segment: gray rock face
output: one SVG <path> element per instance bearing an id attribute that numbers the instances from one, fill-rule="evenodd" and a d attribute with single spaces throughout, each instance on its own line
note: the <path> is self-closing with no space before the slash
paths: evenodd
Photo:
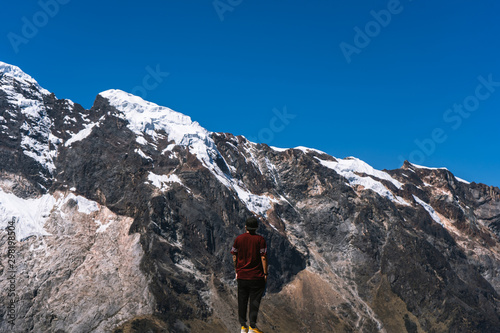
<path id="1" fill-rule="evenodd" d="M 225 332 L 238 329 L 236 292 L 230 249 L 234 238 L 242 232 L 245 218 L 253 214 L 262 217 L 259 231 L 268 241 L 270 270 L 268 293 L 262 304 L 259 325 L 267 332 L 500 332 L 500 189 L 460 180 L 447 170 L 418 167 L 407 162 L 399 169 L 379 171 L 354 158 L 338 159 L 316 150 L 302 148 L 279 150 L 225 133 L 210 133 L 185 116 L 116 90 L 99 94 L 89 111 L 70 101 L 59 100 L 18 69 L 6 64 L 0 66 L 0 225 L 0 251 L 3 259 L 8 257 L 8 222 L 16 217 L 16 320 L 11 326 L 7 307 L 0 307 L 0 331 L 29 332 Z M 8 262 L 2 259 L 0 269 L 1 299 L 9 299 Z"/>
<path id="2" fill-rule="evenodd" d="M 133 316 L 152 313 L 154 300 L 148 286 L 148 280 L 139 267 L 144 253 L 139 241 L 140 235 L 127 233 L 133 219 L 115 215 L 106 208 L 70 193 L 55 192 L 56 201 L 52 212 L 45 223 L 45 228 L 51 235 L 37 238 L 32 237 L 17 244 L 17 271 L 15 284 L 18 297 L 15 326 L 15 332 L 109 332 L 118 324 Z M 4 320 L 1 331 L 6 331 L 9 326 Z M 2 250 L 7 249 L 4 236 L 2 238 Z M 93 207 L 89 212 L 85 207 L 89 205 Z M 2 251 L 2 258 L 7 254 Z"/>

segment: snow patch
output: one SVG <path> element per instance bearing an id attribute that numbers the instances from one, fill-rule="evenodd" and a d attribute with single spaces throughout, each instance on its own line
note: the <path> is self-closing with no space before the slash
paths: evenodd
<path id="1" fill-rule="evenodd" d="M 98 204 L 94 201 L 89 200 L 86 198 L 81 196 L 77 196 L 73 199 L 78 202 L 78 212 L 86 214 L 90 214 L 99 210 L 99 208 Z"/>
<path id="2" fill-rule="evenodd" d="M 80 141 L 84 139 L 90 135 L 94 127 L 100 125 L 97 123 L 90 123 L 92 124 L 87 124 L 84 129 L 75 134 L 69 139 L 66 141 L 65 146 L 68 147 L 75 142 Z"/>
<path id="3" fill-rule="evenodd" d="M 415 195 L 413 195 L 414 198 L 416 202 L 422 206 L 429 214 L 433 220 L 443 226 L 444 226 L 440 218 L 437 214 L 433 207 L 426 203 Z"/>
<path id="4" fill-rule="evenodd" d="M 96 233 L 100 233 L 105 232 L 108 227 L 114 222 L 115 222 L 115 220 L 111 220 L 106 224 L 103 225 L 101 221 L 99 220 L 95 220 L 94 222 L 100 226 L 96 229 Z"/>
<path id="5" fill-rule="evenodd" d="M 271 223 L 268 224 L 276 231 L 279 232 L 279 230 Z"/>
<path id="6" fill-rule="evenodd" d="M 88 199 L 82 196 L 76 195 L 72 193 L 69 193 L 69 194 L 62 198 L 63 199 L 58 200 L 57 205 L 56 205 L 59 209 L 70 200 L 74 200 L 77 203 L 78 207 L 78 212 L 86 214 L 90 214 L 99 210 L 99 204 L 96 202 Z M 76 190 L 73 186 L 70 190 L 74 191 Z"/>
<path id="7" fill-rule="evenodd" d="M 197 275 L 198 271 L 195 267 L 194 263 L 188 259 L 187 258 L 183 258 L 177 263 L 175 263 L 175 266 L 185 272 L 195 276 L 195 277 L 199 278 L 198 273 Z"/>
<path id="8" fill-rule="evenodd" d="M 13 218 L 16 218 L 15 228 L 16 238 L 19 241 L 31 236 L 46 236 L 51 235 L 43 227 L 56 201 L 56 199 L 51 195 L 47 194 L 35 199 L 23 199 L 18 197 L 11 193 L 7 193 L 0 189 L 0 229 L 5 229 Z"/>
<path id="9" fill-rule="evenodd" d="M 399 196 L 395 196 L 396 201 L 401 204 L 407 206 L 411 206 L 411 204 L 406 201 L 401 197 Z"/>
<path id="10" fill-rule="evenodd" d="M 21 113 L 25 114 L 26 118 L 30 119 L 30 125 L 26 120 L 21 127 L 21 145 L 24 154 L 30 157 L 39 163 L 51 173 L 55 170 L 54 160 L 57 155 L 57 150 L 51 150 L 49 142 L 55 138 L 51 133 L 52 122 L 48 116 L 44 107 L 40 101 L 34 100 L 27 100 L 20 94 L 16 94 L 15 101 L 10 100 L 8 101 L 16 105 L 16 101 L 21 110 Z"/>
<path id="11" fill-rule="evenodd" d="M 268 210 L 272 208 L 272 202 L 277 203 L 279 201 L 264 195 L 256 195 L 236 184 L 233 184 L 233 188 L 237 194 L 241 201 L 243 201 L 249 210 L 260 215 L 264 215 Z"/>
<path id="12" fill-rule="evenodd" d="M 389 199 L 394 202 L 405 205 L 409 204 L 400 197 L 396 196 L 380 182 L 369 176 L 359 176 L 358 174 L 365 174 L 373 176 L 377 178 L 386 180 L 395 185 L 398 189 L 402 187 L 402 184 L 383 171 L 377 170 L 372 167 L 363 161 L 353 157 L 349 157 L 345 159 L 337 159 L 337 161 L 328 161 L 315 157 L 322 165 L 334 170 L 347 179 L 350 185 L 362 185 L 365 189 L 370 189 L 382 196 Z"/>
<path id="13" fill-rule="evenodd" d="M 139 154 L 141 157 L 147 160 L 151 160 L 152 161 L 153 159 L 145 154 L 141 149 L 135 149 L 135 153 Z"/>
<path id="14" fill-rule="evenodd" d="M 289 148 L 280 148 L 272 146 L 269 147 L 274 150 L 279 152 L 283 152 L 289 150 Z"/>
<path id="15" fill-rule="evenodd" d="M 413 166 L 417 168 L 423 169 L 434 170 L 440 170 L 440 169 L 444 170 L 448 170 L 447 168 L 443 167 L 429 167 L 418 165 L 413 163 L 409 163 Z"/>
<path id="16" fill-rule="evenodd" d="M 434 170 L 445 170 L 450 171 L 445 167 L 438 167 L 440 168 L 428 167 L 419 165 L 411 163 L 409 163 L 413 166 L 417 168 L 423 169 Z M 460 178 L 454 175 L 454 176 L 456 180 L 466 184 L 470 184 L 470 182 Z"/>
<path id="17" fill-rule="evenodd" d="M 23 134 L 21 141 L 21 147 L 24 148 L 23 153 L 36 161 L 40 164 L 52 174 L 56 168 L 54 161 L 57 155 L 57 150 L 50 150 L 50 147 L 47 142 L 41 142 L 29 136 L 24 136 Z M 46 133 L 41 132 L 42 137 L 48 141 L 49 136 L 44 137 Z"/>
<path id="18" fill-rule="evenodd" d="M 148 143 L 148 142 L 142 135 L 138 135 L 136 138 L 136 142 L 142 145 L 147 145 Z"/>
<path id="19" fill-rule="evenodd" d="M 326 153 L 320 150 L 306 147 L 302 146 L 298 146 L 294 148 L 282 148 L 271 146 L 269 147 L 273 149 L 274 150 L 280 152 L 286 151 L 290 149 L 295 149 L 300 150 L 307 154 L 309 152 L 315 152 L 319 154 L 326 154 Z"/>
<path id="20" fill-rule="evenodd" d="M 22 71 L 19 67 L 5 63 L 0 61 L 0 73 L 4 73 L 4 77 L 8 77 L 22 83 L 26 85 L 34 85 L 42 94 L 47 95 L 51 93 L 44 89 L 39 85 L 37 81 L 27 74 Z"/>
<path id="21" fill-rule="evenodd" d="M 326 154 L 325 152 L 315 149 L 302 146 L 299 146 L 294 148 L 295 149 L 297 149 L 302 151 L 307 154 L 309 152 L 315 152 L 319 154 Z"/>
<path id="22" fill-rule="evenodd" d="M 337 159 L 337 162 L 333 161 L 325 161 L 321 160 L 323 165 L 326 165 L 322 162 L 328 163 L 329 167 L 335 170 L 340 174 L 347 174 L 355 172 L 357 173 L 370 175 L 380 179 L 386 180 L 392 183 L 399 189 L 403 186 L 400 182 L 393 178 L 386 172 L 375 169 L 371 166 L 365 162 L 359 159 L 352 157 L 348 157 L 344 159 Z"/>
<path id="23" fill-rule="evenodd" d="M 456 176 L 454 176 L 456 180 L 466 184 L 470 184 L 471 183 L 467 181 Z"/>
<path id="24" fill-rule="evenodd" d="M 170 144 L 160 153 L 163 154 L 169 151 L 172 151 L 176 145 L 174 144 Z"/>
<path id="25" fill-rule="evenodd" d="M 170 188 L 169 184 L 176 183 L 178 183 L 185 187 L 185 186 L 181 180 L 178 176 L 174 174 L 166 175 L 158 175 L 151 172 L 148 175 L 148 179 L 154 186 L 158 188 L 162 191 L 166 191 Z"/>
<path id="26" fill-rule="evenodd" d="M 64 122 L 64 123 L 68 124 L 70 122 L 76 123 L 78 121 L 74 118 L 70 117 L 67 115 L 63 118 Z"/>

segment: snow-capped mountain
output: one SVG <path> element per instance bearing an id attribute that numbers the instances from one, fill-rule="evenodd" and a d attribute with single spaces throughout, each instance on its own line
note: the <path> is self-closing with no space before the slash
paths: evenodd
<path id="1" fill-rule="evenodd" d="M 315 149 L 300 147 L 284 149 L 251 142 L 241 136 L 207 131 L 190 117 L 119 90 L 100 92 L 90 111 L 69 100 L 59 100 L 19 68 L 0 62 L 0 249 L 3 259 L 9 254 L 9 226 L 15 225 L 16 248 L 15 275 L 15 319 L 11 325 L 8 307 L 0 307 L 0 331 L 35 332 L 226 332 L 238 329 L 236 291 L 230 249 L 234 238 L 243 231 L 244 220 L 253 213 L 263 220 L 259 231 L 268 241 L 270 269 L 268 293 L 263 302 L 260 319 L 264 332 L 500 332 L 500 189 L 459 179 L 445 168 L 428 168 L 407 162 L 398 170 L 377 170 L 355 157 L 337 158 Z M 9 299 L 8 261 L 2 260 L 0 270 L 1 299 Z"/>

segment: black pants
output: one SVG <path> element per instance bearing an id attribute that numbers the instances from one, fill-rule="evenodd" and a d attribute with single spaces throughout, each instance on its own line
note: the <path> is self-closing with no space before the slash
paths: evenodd
<path id="1" fill-rule="evenodd" d="M 243 326 L 246 326 L 247 310 L 249 300 L 250 302 L 249 314 L 250 326 L 252 327 L 256 327 L 257 317 L 260 304 L 262 296 L 264 292 L 266 283 L 264 279 L 260 280 L 242 280 L 238 279 L 238 311 L 240 324 Z"/>

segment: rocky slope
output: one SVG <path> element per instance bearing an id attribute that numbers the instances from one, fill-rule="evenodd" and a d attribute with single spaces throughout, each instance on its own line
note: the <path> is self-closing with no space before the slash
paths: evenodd
<path id="1" fill-rule="evenodd" d="M 29 332 L 182 332 L 226 332 L 238 330 L 234 274 L 229 250 L 235 237 L 243 231 L 244 219 L 254 213 L 263 219 L 259 231 L 268 241 L 270 269 L 269 285 L 260 316 L 261 327 L 268 332 L 500 332 L 500 189 L 459 179 L 447 170 L 421 167 L 407 162 L 398 170 L 376 170 L 357 158 L 339 159 L 309 148 L 277 149 L 230 134 L 209 132 L 186 116 L 118 90 L 99 93 L 90 111 L 68 100 L 59 100 L 16 66 L 0 63 L 0 287 L 2 299 L 10 300 L 9 288 L 14 280 L 16 307 L 14 325 L 9 322 L 9 307 L 0 306 L 0 331 Z M 9 228 L 12 223 L 16 224 L 15 279 L 9 281 Z"/>

